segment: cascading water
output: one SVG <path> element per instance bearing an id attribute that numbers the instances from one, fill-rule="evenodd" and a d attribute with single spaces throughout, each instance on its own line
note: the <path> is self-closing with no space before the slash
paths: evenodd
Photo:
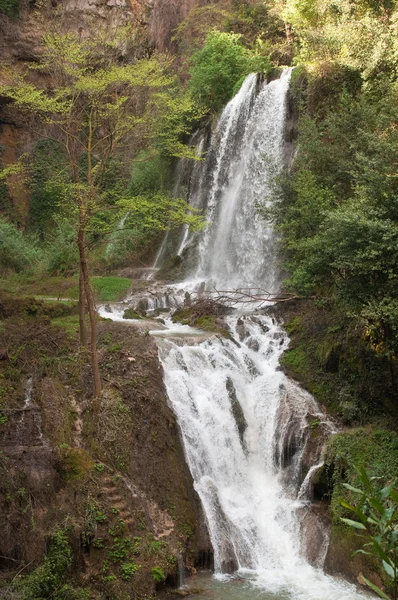
<path id="1" fill-rule="evenodd" d="M 202 168 L 201 179 L 190 195 L 189 201 L 196 207 L 204 208 L 208 225 L 200 238 L 197 249 L 197 268 L 192 274 L 194 279 L 204 279 L 217 285 L 235 287 L 263 283 L 275 289 L 275 240 L 271 229 L 258 213 L 258 203 L 267 204 L 270 196 L 269 181 L 281 167 L 283 162 L 283 138 L 286 108 L 286 97 L 291 71 L 287 69 L 279 79 L 266 85 L 260 85 L 256 74 L 249 75 L 236 95 L 227 106 L 221 116 L 211 141 L 206 160 Z M 187 244 L 187 236 L 185 232 L 184 248 Z"/>
<path id="2" fill-rule="evenodd" d="M 315 415 L 331 429 L 312 397 L 287 378 L 278 368 L 280 355 L 287 347 L 288 337 L 271 316 L 248 313 L 227 317 L 231 339 L 213 337 L 190 344 L 164 337 L 158 340 L 168 396 L 180 425 L 187 461 L 203 506 L 214 551 L 215 572 L 219 574 L 237 572 L 265 590 L 268 598 L 303 600 L 351 600 L 363 597 L 353 586 L 324 575 L 320 568 L 310 565 L 301 544 L 303 515 L 309 504 L 306 493 L 310 476 L 303 487 L 303 459 L 309 434 L 308 415 Z M 286 102 L 290 73 L 287 69 L 278 81 L 260 85 L 255 75 L 249 75 L 238 93 L 225 109 L 214 134 L 203 170 L 201 192 L 206 199 L 208 226 L 198 243 L 198 266 L 194 277 L 228 289 L 249 284 L 276 291 L 275 238 L 272 231 L 257 214 L 257 203 L 270 201 L 269 179 L 274 171 L 282 168 Z M 325 554 L 326 532 L 317 541 L 315 566 L 320 565 Z"/>

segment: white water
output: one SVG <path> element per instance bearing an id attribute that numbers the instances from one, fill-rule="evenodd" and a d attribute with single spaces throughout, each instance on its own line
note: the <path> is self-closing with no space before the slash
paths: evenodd
<path id="1" fill-rule="evenodd" d="M 187 344 L 163 337 L 158 339 L 159 348 L 169 400 L 179 422 L 187 460 L 198 493 L 203 505 L 213 549 L 216 577 L 236 571 L 276 598 L 299 600 L 355 600 L 366 597 L 349 584 L 325 575 L 321 570 L 310 565 L 300 545 L 301 535 L 299 514 L 308 509 L 311 475 L 302 483 L 302 463 L 310 430 L 307 417 L 315 415 L 325 422 L 314 399 L 286 377 L 279 369 L 279 358 L 288 345 L 288 337 L 271 317 L 247 314 L 227 318 L 233 340 L 224 339 L 219 336 Z M 287 94 L 290 72 L 286 71 L 280 79 L 258 89 L 256 76 L 250 74 L 239 92 L 224 110 L 211 143 L 207 168 L 207 185 L 202 186 L 207 198 L 207 215 L 212 224 L 203 234 L 198 247 L 199 266 L 194 278 L 230 288 L 252 284 L 268 290 L 276 288 L 275 239 L 272 230 L 257 216 L 256 205 L 259 200 L 270 202 L 269 178 L 274 168 L 282 168 L 283 140 Z M 322 563 L 327 537 L 318 544 L 321 555 L 314 563 Z"/>
<path id="2" fill-rule="evenodd" d="M 287 94 L 291 70 L 287 69 L 280 79 L 263 86 L 257 94 L 258 83 L 256 74 L 249 75 L 239 92 L 227 106 L 221 116 L 209 149 L 203 176 L 210 180 L 210 185 L 199 190 L 207 209 L 206 218 L 210 223 L 201 238 L 198 249 L 199 265 L 194 275 L 195 279 L 203 278 L 219 286 L 237 286 L 265 283 L 273 290 L 277 285 L 275 263 L 275 240 L 271 229 L 258 214 L 257 204 L 269 202 L 269 179 L 282 167 L 283 135 Z"/>

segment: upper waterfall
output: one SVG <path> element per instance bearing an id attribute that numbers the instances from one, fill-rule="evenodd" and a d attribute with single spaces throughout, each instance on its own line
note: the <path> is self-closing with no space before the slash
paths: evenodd
<path id="1" fill-rule="evenodd" d="M 252 74 L 247 77 L 240 90 L 224 109 L 212 138 L 203 170 L 202 185 L 199 191 L 195 190 L 194 205 L 198 205 L 198 192 L 201 197 L 201 204 L 206 208 L 206 219 L 209 224 L 201 236 L 197 250 L 198 264 L 193 278 L 205 280 L 218 287 L 236 287 L 260 285 L 274 291 L 278 285 L 275 262 L 275 237 L 271 228 L 258 213 L 258 206 L 270 200 L 270 180 L 279 170 L 282 164 L 287 92 L 292 69 L 286 69 L 280 78 L 269 83 L 259 81 L 257 75 Z"/>

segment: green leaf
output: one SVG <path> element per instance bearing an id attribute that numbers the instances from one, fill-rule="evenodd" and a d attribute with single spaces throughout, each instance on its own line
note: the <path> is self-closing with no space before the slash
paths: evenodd
<path id="1" fill-rule="evenodd" d="M 348 490 L 358 494 L 363 495 L 364 494 L 363 490 L 360 490 L 360 489 L 353 486 L 347 483 L 343 483 L 342 485 Z"/>
<path id="2" fill-rule="evenodd" d="M 342 499 L 340 501 L 341 506 L 342 506 L 347 509 L 351 511 L 356 512 L 356 507 L 350 504 L 346 501 Z"/>
<path id="3" fill-rule="evenodd" d="M 377 498 L 373 497 L 369 497 L 368 499 L 370 504 L 374 508 L 382 515 L 385 513 L 385 509 L 383 505 Z"/>
<path id="4" fill-rule="evenodd" d="M 364 530 L 366 531 L 366 527 L 361 523 L 357 521 L 349 520 L 351 519 L 341 518 L 341 522 L 342 521 L 352 527 L 357 529 Z"/>
<path id="5" fill-rule="evenodd" d="M 379 587 L 372 583 L 367 579 L 364 576 L 363 579 L 368 587 L 374 591 L 380 597 L 384 599 L 385 600 L 391 600 L 391 598 L 384 593 Z"/>
<path id="6" fill-rule="evenodd" d="M 382 562 L 384 569 L 389 576 L 393 579 L 395 579 L 395 571 L 393 567 L 389 563 L 384 560 Z"/>
<path id="7" fill-rule="evenodd" d="M 362 554 L 370 556 L 372 556 L 372 553 L 370 552 L 368 552 L 362 549 L 359 549 L 354 552 L 353 552 L 351 556 L 354 557 L 358 554 Z"/>
<path id="8" fill-rule="evenodd" d="M 385 561 L 389 561 L 389 557 L 388 556 L 384 550 L 381 545 L 382 541 L 378 541 L 376 538 L 372 538 L 373 547 L 375 551 L 381 559 Z"/>
<path id="9" fill-rule="evenodd" d="M 364 467 L 362 465 L 357 471 L 358 474 L 361 481 L 364 485 L 367 491 L 371 489 L 371 484 L 370 479 Z"/>

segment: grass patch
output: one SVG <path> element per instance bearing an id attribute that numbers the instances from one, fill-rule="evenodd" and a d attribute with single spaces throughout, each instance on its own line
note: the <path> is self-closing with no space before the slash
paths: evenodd
<path id="1" fill-rule="evenodd" d="M 0 280 L 0 291 L 5 291 L 13 295 L 31 295 L 45 300 L 45 298 L 53 298 L 78 299 L 79 293 L 77 276 L 67 277 L 32 277 L 21 274 L 17 274 Z M 131 280 L 127 278 L 115 277 L 96 277 L 90 278 L 98 301 L 119 301 L 124 297 L 131 286 Z"/>
<path id="2" fill-rule="evenodd" d="M 52 324 L 63 328 L 70 335 L 74 337 L 78 334 L 79 330 L 79 315 L 69 315 L 71 316 L 66 316 L 58 317 L 51 320 Z"/>
<path id="3" fill-rule="evenodd" d="M 15 295 L 32 295 L 36 297 L 65 298 L 72 299 L 78 299 L 78 276 L 68 277 L 59 276 L 55 277 L 47 277 L 43 276 L 39 278 L 22 274 L 15 274 L 7 278 L 0 279 L 0 290 Z"/>
<path id="4" fill-rule="evenodd" d="M 96 294 L 97 300 L 107 302 L 122 300 L 130 288 L 132 283 L 130 279 L 118 277 L 92 277 L 92 284 Z"/>

